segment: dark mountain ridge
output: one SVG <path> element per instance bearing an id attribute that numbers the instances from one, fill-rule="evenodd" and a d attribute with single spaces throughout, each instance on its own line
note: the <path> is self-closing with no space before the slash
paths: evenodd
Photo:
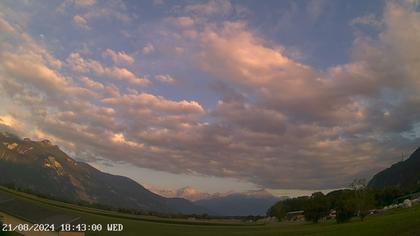
<path id="1" fill-rule="evenodd" d="M 102 172 L 98 170 L 86 163 L 75 161 L 48 140 L 38 141 L 33 141 L 27 138 L 22 139 L 12 134 L 5 132 L 0 132 L 0 184 L 12 184 L 21 189 L 27 189 L 59 199 L 63 199 L 70 202 L 85 202 L 104 205 L 116 208 L 134 209 L 157 212 L 168 213 L 199 214 L 208 212 L 203 208 L 195 205 L 189 201 L 181 198 L 166 198 L 151 192 L 136 182 L 126 177 L 114 175 Z"/>
<path id="2" fill-rule="evenodd" d="M 410 191 L 414 191 L 419 188 L 420 184 L 420 148 L 419 148 L 413 152 L 407 160 L 399 162 L 384 170 L 378 173 L 372 178 L 368 184 L 369 187 L 378 188 L 393 187 L 397 187 L 403 190 Z"/>

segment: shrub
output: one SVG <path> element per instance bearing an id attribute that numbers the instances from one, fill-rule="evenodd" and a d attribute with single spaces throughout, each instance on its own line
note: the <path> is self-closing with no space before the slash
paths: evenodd
<path id="1" fill-rule="evenodd" d="M 343 223 L 348 221 L 355 215 L 356 211 L 356 206 L 355 201 L 353 197 L 347 196 L 348 197 L 344 197 L 337 201 L 336 206 L 336 219 L 337 223 Z"/>

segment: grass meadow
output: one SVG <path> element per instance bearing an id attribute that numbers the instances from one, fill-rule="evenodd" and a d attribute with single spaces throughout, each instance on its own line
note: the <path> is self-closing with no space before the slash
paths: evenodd
<path id="1" fill-rule="evenodd" d="M 259 223 L 251 223 L 232 220 L 190 220 L 161 218 L 148 216 L 138 216 L 77 206 L 70 204 L 39 198 L 28 194 L 17 192 L 1 188 L 1 192 L 6 192 L 13 195 L 23 201 L 31 202 L 53 210 L 58 210 L 64 214 L 76 214 L 82 217 L 87 224 L 102 224 L 106 230 L 106 224 L 124 224 L 124 231 L 120 233 L 102 231 L 100 232 L 87 232 L 86 235 L 129 235 L 168 236 L 259 236 L 316 235 L 420 235 L 420 204 L 408 209 L 397 209 L 378 215 L 369 216 L 362 222 L 356 217 L 349 222 L 344 224 L 337 224 L 334 220 L 324 221 L 317 224 L 304 222 L 296 223 L 279 222 L 263 224 Z"/>

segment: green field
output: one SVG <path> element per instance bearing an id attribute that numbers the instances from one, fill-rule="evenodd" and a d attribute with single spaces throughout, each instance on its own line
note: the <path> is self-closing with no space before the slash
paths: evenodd
<path id="1" fill-rule="evenodd" d="M 306 223 L 274 223 L 266 224 L 244 223 L 239 221 L 229 220 L 210 220 L 206 221 L 192 220 L 171 219 L 143 216 L 136 216 L 82 207 L 44 199 L 38 198 L 31 195 L 20 193 L 1 188 L 0 190 L 13 195 L 19 199 L 53 209 L 62 211 L 63 213 L 80 215 L 89 224 L 98 224 L 119 223 L 124 225 L 124 231 L 121 233 L 113 233 L 104 231 L 100 232 L 88 232 L 87 235 L 139 235 L 156 236 L 160 235 L 189 236 L 211 236 L 224 235 L 228 236 L 241 235 L 249 236 L 256 235 L 278 236 L 281 235 L 420 235 L 420 204 L 410 209 L 402 209 L 390 211 L 382 215 L 368 216 L 363 223 L 355 218 L 351 222 L 343 224 L 337 224 L 333 221 L 322 222 L 318 224 Z"/>

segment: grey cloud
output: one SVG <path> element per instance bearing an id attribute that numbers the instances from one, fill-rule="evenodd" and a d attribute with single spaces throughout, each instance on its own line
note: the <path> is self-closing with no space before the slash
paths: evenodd
<path id="1" fill-rule="evenodd" d="M 115 70 L 100 63 L 73 53 L 64 65 L 72 67 L 75 79 L 64 76 L 59 62 L 51 55 L 35 47 L 34 42 L 26 41 L 25 53 L 12 52 L 17 46 L 12 43 L 1 51 L 0 87 L 14 107 L 7 111 L 25 114 L 24 110 L 29 110 L 31 115 L 19 115 L 15 118 L 28 125 L 20 127 L 35 137 L 43 135 L 54 138 L 58 143 L 78 156 L 124 162 L 143 167 L 175 173 L 185 173 L 238 178 L 268 188 L 319 189 L 346 186 L 354 177 L 366 177 L 395 161 L 403 151 L 412 150 L 419 142 L 416 136 L 408 138 L 419 121 L 419 59 L 419 14 L 408 4 L 388 3 L 384 15 L 384 30 L 376 40 L 361 36 L 356 38 L 350 63 L 320 71 L 292 60 L 254 35 L 243 23 L 227 22 L 222 28 L 212 25 L 199 34 L 201 68 L 219 80 L 213 88 L 220 92 L 220 104 L 206 110 L 196 100 L 173 100 L 152 93 L 120 90 L 108 80 L 98 82 L 81 76 L 92 72 L 104 76 Z M 0 30 L 13 34 L 12 25 L 0 22 Z M 22 71 L 15 65 L 19 60 L 31 73 Z"/>

